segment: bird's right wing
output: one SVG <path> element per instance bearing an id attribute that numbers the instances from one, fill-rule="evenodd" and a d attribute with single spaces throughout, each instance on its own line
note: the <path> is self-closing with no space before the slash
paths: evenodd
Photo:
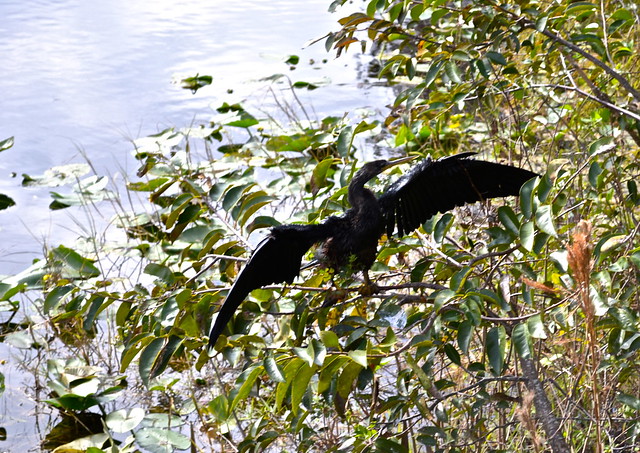
<path id="1" fill-rule="evenodd" d="M 261 242 L 237 277 L 224 302 L 218 314 L 209 336 L 209 349 L 213 348 L 219 336 L 239 306 L 252 290 L 271 284 L 284 282 L 291 283 L 299 273 L 302 259 L 304 255 L 314 244 L 327 238 L 330 234 L 330 228 L 324 224 L 317 225 L 284 225 L 273 228 L 268 237 Z"/>
<path id="2" fill-rule="evenodd" d="M 538 175 L 530 171 L 512 166 L 468 158 L 476 153 L 468 152 L 436 160 L 427 159 L 416 166 L 407 174 L 394 183 L 378 199 L 384 216 L 387 235 L 391 236 L 396 228 L 399 235 L 408 234 L 438 212 L 445 212 L 461 205 L 491 198 L 518 195 L 521 187 L 526 181 Z"/>

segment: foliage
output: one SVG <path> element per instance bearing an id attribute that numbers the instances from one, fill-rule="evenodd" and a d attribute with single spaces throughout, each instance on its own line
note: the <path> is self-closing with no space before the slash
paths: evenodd
<path id="1" fill-rule="evenodd" d="M 106 429 L 87 435 L 93 449 L 109 443 L 113 451 L 187 449 L 190 442 L 243 451 L 491 451 L 554 450 L 632 451 L 640 436 L 638 282 L 640 247 L 638 240 L 638 94 L 632 83 L 639 21 L 632 3 L 545 2 L 425 2 L 372 0 L 365 11 L 340 19 L 341 29 L 327 36 L 327 48 L 377 47 L 381 56 L 380 74 L 398 87 L 396 102 L 383 123 L 335 117 L 283 125 L 270 118 L 260 118 L 238 105 L 223 104 L 210 124 L 183 130 L 170 129 L 134 142 L 140 180 L 128 184 L 129 194 L 142 194 L 151 204 L 117 215 L 116 224 L 127 234 L 126 242 L 56 247 L 30 269 L 0 283 L 2 309 L 15 310 L 22 290 L 43 291 L 35 306 L 49 319 L 58 339 L 76 347 L 111 333 L 117 341 L 119 372 L 105 373 L 86 359 L 82 362 L 51 359 L 48 374 L 53 395 L 49 403 L 69 414 L 88 410 L 123 392 L 124 382 L 138 375 L 145 386 L 168 401 L 154 415 L 122 402 L 106 414 Z M 255 290 L 236 314 L 211 359 L 205 349 L 212 318 L 241 267 L 266 228 L 284 222 L 317 222 L 346 208 L 346 185 L 360 163 L 362 143 L 382 134 L 398 152 L 437 157 L 468 149 L 535 169 L 543 175 L 523 185 L 520 198 L 462 208 L 430 219 L 417 233 L 382 243 L 373 272 L 381 293 L 361 295 L 359 276 L 343 273 L 333 276 L 319 267 L 305 269 L 296 284 Z M 96 175 L 87 185 L 74 180 L 78 200 L 114 199 Z M 200 424 L 208 440 L 185 433 L 186 421 Z M 117 433 L 134 432 L 117 447 Z M 398 177 L 399 169 L 381 180 Z"/>

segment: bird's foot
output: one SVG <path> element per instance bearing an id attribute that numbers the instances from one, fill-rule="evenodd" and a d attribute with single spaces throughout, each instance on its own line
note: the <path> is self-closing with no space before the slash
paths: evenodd
<path id="1" fill-rule="evenodd" d="M 361 287 L 360 287 L 358 291 L 360 295 L 366 296 L 370 296 L 374 294 L 380 293 L 382 290 L 377 284 L 370 281 L 368 281 Z"/>
<path id="2" fill-rule="evenodd" d="M 359 293 L 364 296 L 370 296 L 377 293 L 381 292 L 382 290 L 376 283 L 372 282 L 369 276 L 367 271 L 363 272 L 364 280 L 364 285 L 359 289 Z"/>
<path id="3" fill-rule="evenodd" d="M 321 308 L 325 308 L 336 304 L 346 299 L 348 295 L 347 291 L 341 289 L 332 290 L 328 291 L 326 295 L 323 303 Z"/>

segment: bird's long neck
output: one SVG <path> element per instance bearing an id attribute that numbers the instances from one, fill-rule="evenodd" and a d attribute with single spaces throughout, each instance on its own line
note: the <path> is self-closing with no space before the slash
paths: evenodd
<path id="1" fill-rule="evenodd" d="M 371 191 L 363 186 L 372 178 L 370 176 L 356 173 L 349 185 L 348 190 L 348 200 L 352 208 L 359 209 L 372 203 L 376 204 L 376 198 L 372 191 Z"/>

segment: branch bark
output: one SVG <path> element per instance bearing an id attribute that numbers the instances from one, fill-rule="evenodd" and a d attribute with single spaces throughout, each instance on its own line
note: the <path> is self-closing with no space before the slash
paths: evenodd
<path id="1" fill-rule="evenodd" d="M 528 389 L 533 392 L 537 418 L 539 419 L 553 452 L 556 453 L 570 453 L 570 449 L 563 435 L 559 419 L 553 413 L 551 404 L 545 392 L 534 362 L 531 358 L 521 358 L 520 361 L 523 377 L 525 378 L 525 384 Z"/>

